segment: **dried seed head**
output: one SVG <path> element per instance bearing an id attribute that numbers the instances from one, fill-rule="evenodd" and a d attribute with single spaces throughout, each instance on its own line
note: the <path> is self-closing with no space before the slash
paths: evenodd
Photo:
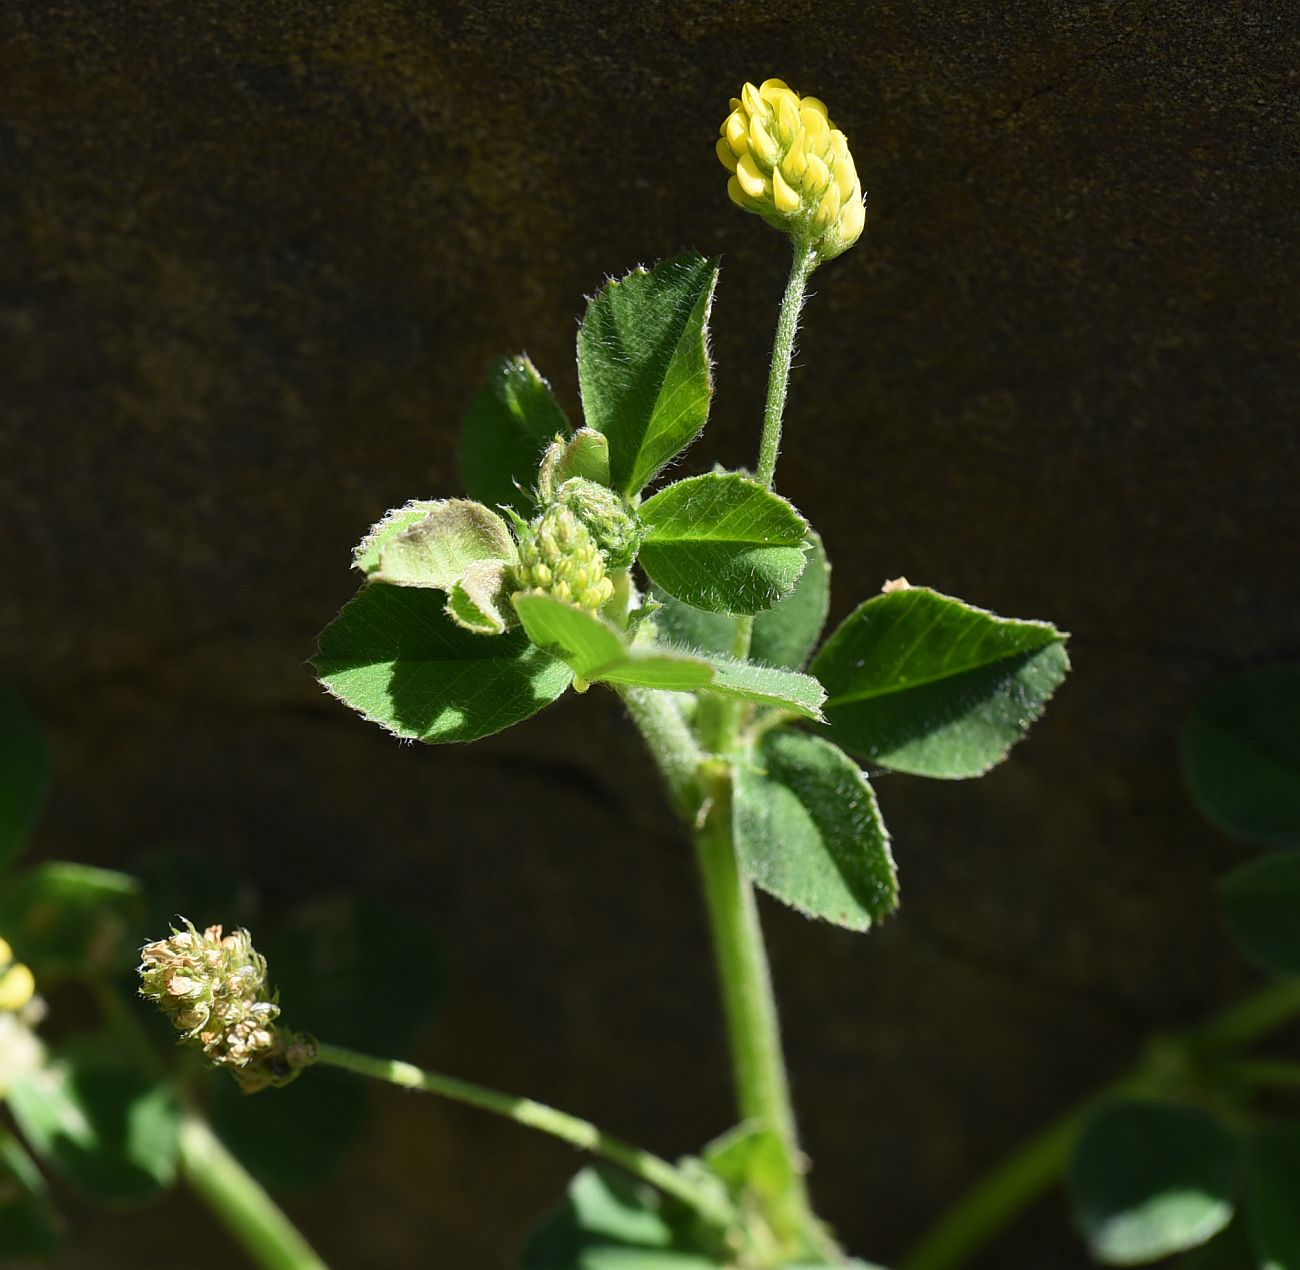
<path id="1" fill-rule="evenodd" d="M 226 935 L 220 925 L 200 932 L 188 921 L 180 929 L 174 927 L 169 938 L 144 945 L 140 956 L 141 994 L 155 1002 L 181 1034 L 181 1042 L 201 1049 L 214 1064 L 228 1068 L 246 1093 L 288 1083 L 316 1058 L 314 1041 L 276 1025 L 280 1010 L 277 996 L 268 990 L 266 960 L 254 949 L 250 934 L 242 928 Z"/>

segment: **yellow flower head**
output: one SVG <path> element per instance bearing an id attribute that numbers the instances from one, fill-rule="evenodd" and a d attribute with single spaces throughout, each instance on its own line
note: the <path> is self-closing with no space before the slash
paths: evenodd
<path id="1" fill-rule="evenodd" d="M 733 98 L 717 144 L 718 157 L 731 174 L 727 193 L 741 209 L 758 214 L 784 232 L 808 235 L 813 250 L 825 261 L 845 252 L 860 236 L 865 225 L 865 207 L 861 187 L 845 135 L 830 122 L 825 104 L 814 97 L 801 97 L 779 79 L 768 79 L 758 87 L 746 82 L 739 99 Z"/>
<path id="2" fill-rule="evenodd" d="M 28 1004 L 34 994 L 35 982 L 31 971 L 25 964 L 14 962 L 11 946 L 0 937 L 0 1011 L 18 1011 Z"/>

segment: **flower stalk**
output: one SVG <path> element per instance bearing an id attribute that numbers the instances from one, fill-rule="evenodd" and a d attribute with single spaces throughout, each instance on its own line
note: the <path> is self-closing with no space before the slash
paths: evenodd
<path id="1" fill-rule="evenodd" d="M 544 1133 L 610 1161 L 692 1209 L 711 1224 L 725 1229 L 737 1217 L 731 1205 L 714 1192 L 694 1184 L 678 1168 L 661 1158 L 601 1130 L 592 1123 L 537 1101 L 504 1093 L 395 1060 L 371 1057 L 338 1046 L 319 1044 L 317 1062 L 404 1088 L 430 1093 L 504 1117 L 516 1123 Z"/>

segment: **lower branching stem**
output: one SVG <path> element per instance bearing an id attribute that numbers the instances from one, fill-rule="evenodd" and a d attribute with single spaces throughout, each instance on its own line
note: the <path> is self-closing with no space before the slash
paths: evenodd
<path id="1" fill-rule="evenodd" d="M 192 1113 L 182 1121 L 179 1139 L 180 1170 L 186 1182 L 220 1218 L 260 1270 L 327 1270 L 326 1266 L 256 1180 L 216 1137 L 206 1122 Z"/>
<path id="2" fill-rule="evenodd" d="M 669 1162 L 607 1133 L 587 1121 L 528 1098 L 514 1096 L 398 1061 L 373 1057 L 328 1044 L 317 1045 L 317 1062 L 401 1087 L 430 1093 L 493 1113 L 604 1158 L 683 1203 L 720 1228 L 729 1225 L 736 1217 L 730 1206 L 713 1193 L 701 1189 Z"/>

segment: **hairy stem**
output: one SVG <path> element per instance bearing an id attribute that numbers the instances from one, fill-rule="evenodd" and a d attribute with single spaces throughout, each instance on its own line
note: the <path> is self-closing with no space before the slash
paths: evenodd
<path id="1" fill-rule="evenodd" d="M 405 1088 L 426 1092 L 497 1114 L 516 1123 L 546 1133 L 580 1149 L 602 1157 L 686 1205 L 717 1226 L 728 1226 L 735 1216 L 730 1206 L 688 1180 L 681 1171 L 665 1160 L 602 1131 L 594 1124 L 530 1099 L 504 1093 L 395 1060 L 376 1058 L 331 1045 L 319 1044 L 317 1062 Z"/>
<path id="2" fill-rule="evenodd" d="M 771 489 L 779 450 L 788 383 L 799 317 L 804 300 L 807 283 L 818 262 L 817 254 L 810 250 L 806 239 L 795 239 L 793 243 L 794 257 L 785 292 L 782 299 L 773 344 L 756 479 L 765 486 Z"/>
<path id="3" fill-rule="evenodd" d="M 753 889 L 737 858 L 732 825 L 730 769 L 719 763 L 708 788 L 708 803 L 695 836 L 696 856 L 710 920 L 733 1067 L 735 1090 L 740 1117 L 774 1131 L 783 1147 L 790 1180 L 790 1194 L 783 1200 L 784 1213 L 769 1214 L 787 1233 L 808 1226 L 809 1212 L 773 988 Z"/>
<path id="4" fill-rule="evenodd" d="M 1159 1082 L 1150 1057 L 1140 1060 L 1125 1076 L 1095 1093 L 1031 1139 L 981 1180 L 945 1213 L 904 1259 L 901 1270 L 952 1270 L 963 1265 L 1063 1174 L 1080 1127 L 1096 1104 L 1107 1097 L 1155 1087 Z M 1189 1053 L 1233 1050 L 1256 1040 L 1300 1014 L 1300 978 L 1271 983 L 1214 1016 L 1199 1028 L 1174 1040 Z M 1262 1080 L 1279 1074 L 1284 1065 L 1290 1074 L 1300 1070 L 1291 1065 L 1248 1064 L 1243 1067 L 1248 1075 L 1254 1067 Z"/>
<path id="5" fill-rule="evenodd" d="M 218 1215 L 256 1265 L 265 1270 L 328 1270 L 323 1262 L 260 1185 L 216 1137 L 204 1119 L 192 1113 L 182 1122 L 179 1141 L 181 1173 L 188 1185 Z"/>
<path id="6" fill-rule="evenodd" d="M 689 821 L 699 804 L 698 771 L 702 758 L 701 750 L 676 701 L 667 693 L 629 686 L 621 691 L 622 698 L 634 722 L 644 738 L 666 783 L 674 809 Z"/>

